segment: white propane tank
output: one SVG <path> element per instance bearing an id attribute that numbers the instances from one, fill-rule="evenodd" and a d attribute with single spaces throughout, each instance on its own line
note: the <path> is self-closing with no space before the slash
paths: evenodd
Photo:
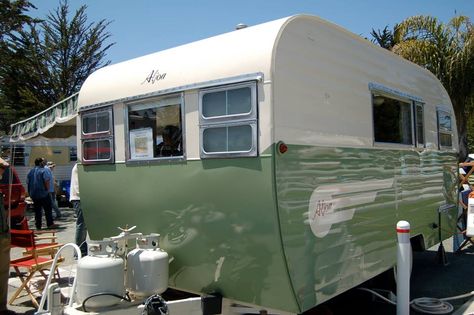
<path id="1" fill-rule="evenodd" d="M 82 303 L 89 297 L 93 295 L 102 293 L 113 294 L 123 296 L 125 291 L 124 286 L 124 263 L 123 259 L 119 257 L 115 257 L 114 253 L 116 249 L 116 244 L 111 240 L 105 240 L 101 241 L 91 241 L 88 245 L 89 255 L 80 259 L 77 268 L 77 297 L 79 302 Z M 86 300 L 86 307 L 105 307 L 114 305 L 120 302 L 120 298 L 109 295 L 103 295 Z"/>
<path id="2" fill-rule="evenodd" d="M 139 298 L 143 298 L 155 294 L 161 294 L 167 289 L 168 283 L 168 269 L 169 263 L 168 254 L 159 248 L 159 234 L 152 234 L 138 238 L 136 243 L 137 247 L 128 253 L 127 258 L 127 267 L 126 286 L 131 294 Z"/>

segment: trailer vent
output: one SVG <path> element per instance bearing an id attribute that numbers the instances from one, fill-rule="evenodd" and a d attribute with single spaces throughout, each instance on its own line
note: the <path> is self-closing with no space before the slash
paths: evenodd
<path id="1" fill-rule="evenodd" d="M 240 23 L 235 26 L 235 30 L 238 30 L 243 29 L 248 27 L 248 25 L 241 23 Z"/>

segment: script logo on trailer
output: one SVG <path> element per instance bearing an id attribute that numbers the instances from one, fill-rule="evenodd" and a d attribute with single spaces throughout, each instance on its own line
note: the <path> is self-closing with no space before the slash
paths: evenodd
<path id="1" fill-rule="evenodd" d="M 312 232 L 316 236 L 321 238 L 326 236 L 329 232 L 333 224 L 351 220 L 353 217 L 357 206 L 374 202 L 377 194 L 380 190 L 393 187 L 394 179 L 388 179 L 386 180 L 379 180 L 361 181 L 342 184 L 332 184 L 319 186 L 313 192 L 310 199 L 308 217 Z"/>
<path id="2" fill-rule="evenodd" d="M 146 83 L 150 84 L 154 84 L 159 81 L 164 80 L 167 74 L 168 73 L 160 73 L 158 69 L 154 70 L 152 70 L 151 73 L 148 74 L 145 79 L 141 84 L 145 84 Z"/>

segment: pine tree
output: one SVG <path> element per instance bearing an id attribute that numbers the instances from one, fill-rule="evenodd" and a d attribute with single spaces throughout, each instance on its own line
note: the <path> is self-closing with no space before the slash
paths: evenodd
<path id="1" fill-rule="evenodd" d="M 96 23 L 88 23 L 86 11 L 88 6 L 83 5 L 69 18 L 69 5 L 67 1 L 61 1 L 58 8 L 48 14 L 44 21 L 28 21 L 23 27 L 12 34 L 9 52 L 13 57 L 10 62 L 1 66 L 4 79 L 1 88 L 3 96 L 3 109 L 12 113 L 12 119 L 7 119 L 9 124 L 37 113 L 78 91 L 85 80 L 92 72 L 111 63 L 105 60 L 107 51 L 115 44 L 109 42 L 111 35 L 107 30 L 110 22 L 103 20 Z"/>

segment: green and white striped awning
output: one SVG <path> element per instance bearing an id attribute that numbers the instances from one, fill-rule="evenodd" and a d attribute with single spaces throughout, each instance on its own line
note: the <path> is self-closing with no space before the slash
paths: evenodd
<path id="1" fill-rule="evenodd" d="M 45 110 L 29 118 L 13 124 L 11 126 L 11 135 L 10 142 L 24 141 L 45 133 L 56 125 L 63 125 L 64 128 L 59 132 L 55 132 L 53 137 L 62 138 L 66 138 L 75 135 L 75 119 L 77 115 L 77 108 L 78 92 L 57 103 Z"/>

